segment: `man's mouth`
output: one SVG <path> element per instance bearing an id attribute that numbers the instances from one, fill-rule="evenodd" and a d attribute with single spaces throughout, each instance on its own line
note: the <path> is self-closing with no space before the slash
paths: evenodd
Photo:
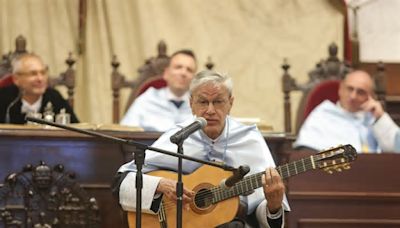
<path id="1" fill-rule="evenodd" d="M 208 126 L 210 124 L 214 124 L 218 123 L 218 120 L 212 119 L 206 119 L 207 121 Z"/>

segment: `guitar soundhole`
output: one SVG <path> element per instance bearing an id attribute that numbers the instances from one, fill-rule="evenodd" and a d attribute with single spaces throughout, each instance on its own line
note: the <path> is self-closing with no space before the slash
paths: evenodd
<path id="1" fill-rule="evenodd" d="M 196 194 L 194 200 L 194 202 L 197 208 L 201 208 L 203 209 L 209 207 L 211 204 L 212 206 L 212 192 L 208 189 L 200 189 Z"/>

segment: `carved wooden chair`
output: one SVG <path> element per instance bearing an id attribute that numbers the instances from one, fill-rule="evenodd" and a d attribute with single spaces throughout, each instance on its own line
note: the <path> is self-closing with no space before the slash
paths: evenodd
<path id="1" fill-rule="evenodd" d="M 120 89 L 127 88 L 131 89 L 130 95 L 124 110 L 126 111 L 137 97 L 151 87 L 157 88 L 161 88 L 167 86 L 166 81 L 162 77 L 162 75 L 169 62 L 169 57 L 167 54 L 167 47 L 165 41 L 160 41 L 157 46 L 157 56 L 146 59 L 144 64 L 138 70 L 138 77 L 133 80 L 127 80 L 125 75 L 121 74 L 118 70 L 120 64 L 115 55 L 113 57 L 111 64 L 112 67 L 111 82 L 113 94 L 113 123 L 119 123 L 120 119 Z M 214 66 L 214 64 L 209 56 L 206 65 L 205 63 L 206 68 L 211 70 Z"/>
<path id="2" fill-rule="evenodd" d="M 73 107 L 74 101 L 75 74 L 75 70 L 73 68 L 75 61 L 72 57 L 72 55 L 70 52 L 68 58 L 66 59 L 67 69 L 63 72 L 56 76 L 49 76 L 49 87 L 65 86 L 67 89 L 68 98 L 67 99 L 71 107 Z M 14 52 L 10 52 L 2 56 L 2 60 L 0 64 L 0 87 L 11 85 L 13 83 L 11 78 L 12 74 L 12 68 L 11 63 L 13 58 L 17 56 L 28 52 L 26 48 L 26 39 L 21 35 L 16 38 L 16 48 Z"/>
<path id="3" fill-rule="evenodd" d="M 329 54 L 328 58 L 317 63 L 315 68 L 308 73 L 309 78 L 308 82 L 301 84 L 297 83 L 295 79 L 290 75 L 289 70 L 290 66 L 285 59 L 282 68 L 284 72 L 282 78 L 282 90 L 284 94 L 284 122 L 285 132 L 292 133 L 292 127 L 291 104 L 290 93 L 293 91 L 301 91 L 303 94 L 298 107 L 296 115 L 296 123 L 294 131 L 297 134 L 301 126 L 305 119 L 312 110 L 323 101 L 327 99 L 335 103 L 338 99 L 338 90 L 340 82 L 352 69 L 349 64 L 338 59 L 337 54 L 338 49 L 336 44 L 332 43 L 329 47 L 328 52 Z M 376 86 L 377 99 L 384 103 L 385 93 L 385 80 L 383 64 L 378 64 L 377 71 L 373 76 Z"/>
<path id="4" fill-rule="evenodd" d="M 94 227 L 100 227 L 100 220 L 99 209 L 95 198 L 88 196 L 75 180 L 75 174 L 70 172 L 66 172 L 63 165 L 59 164 L 52 168 L 43 162 L 36 166 L 28 164 L 21 171 L 9 174 L 6 178 L 3 186 L 0 190 L 0 227 Z"/>

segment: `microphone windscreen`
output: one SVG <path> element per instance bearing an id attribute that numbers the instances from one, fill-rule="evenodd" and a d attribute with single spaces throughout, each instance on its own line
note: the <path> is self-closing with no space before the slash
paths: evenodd
<path id="1" fill-rule="evenodd" d="M 200 124 L 202 129 L 203 128 L 207 125 L 207 120 L 206 119 L 202 117 L 199 117 L 195 120 L 198 121 Z"/>

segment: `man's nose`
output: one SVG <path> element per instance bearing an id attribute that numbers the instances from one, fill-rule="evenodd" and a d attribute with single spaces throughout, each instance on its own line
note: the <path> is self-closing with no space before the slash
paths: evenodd
<path id="1" fill-rule="evenodd" d="M 187 77 L 191 74 L 191 71 L 187 68 L 182 68 L 180 72 L 182 76 Z"/>
<path id="2" fill-rule="evenodd" d="M 208 105 L 207 110 L 207 114 L 211 114 L 215 113 L 215 108 L 213 104 L 213 102 L 209 102 Z"/>
<path id="3" fill-rule="evenodd" d="M 357 96 L 357 92 L 358 91 L 354 90 L 350 92 L 350 97 L 351 99 L 355 99 Z"/>

